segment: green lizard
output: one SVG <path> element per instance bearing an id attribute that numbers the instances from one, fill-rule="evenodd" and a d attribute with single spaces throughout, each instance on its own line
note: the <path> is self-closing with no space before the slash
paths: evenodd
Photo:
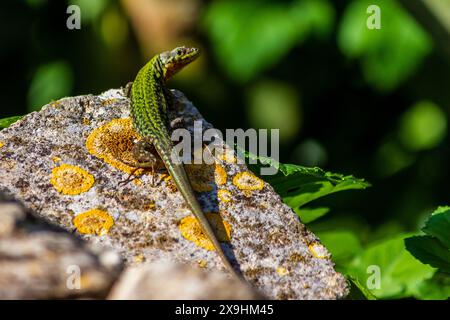
<path id="1" fill-rule="evenodd" d="M 227 269 L 234 275 L 239 276 L 225 255 L 217 238 L 214 233 L 197 200 L 183 165 L 180 161 L 173 161 L 172 154 L 172 143 L 169 133 L 168 111 L 173 102 L 172 93 L 166 88 L 166 81 L 188 64 L 197 58 L 199 54 L 199 50 L 195 48 L 179 47 L 155 56 L 139 71 L 134 81 L 128 89 L 131 102 L 131 114 L 133 125 L 142 138 L 134 147 L 133 153 L 136 162 L 135 167 L 155 169 L 163 164 L 170 174 L 178 189 L 201 225 L 203 231 L 213 244 Z M 153 154 L 155 150 L 159 155 L 160 159 Z"/>

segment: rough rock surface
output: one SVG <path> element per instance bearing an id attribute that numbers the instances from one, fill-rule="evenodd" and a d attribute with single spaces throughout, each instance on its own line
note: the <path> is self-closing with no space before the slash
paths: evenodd
<path id="1" fill-rule="evenodd" d="M 179 264 L 169 261 L 159 261 L 154 263 L 145 264 L 135 267 L 131 267 L 123 272 L 120 279 L 114 286 L 108 299 L 117 300 L 149 300 L 153 299 L 172 300 L 243 300 L 263 299 L 263 297 L 256 292 L 249 286 L 233 278 L 231 279 L 222 273 L 217 271 L 207 271 L 184 264 Z"/>
<path id="2" fill-rule="evenodd" d="M 133 161 L 130 157 L 133 140 L 136 136 L 129 124 L 129 103 L 120 90 L 110 90 L 98 96 L 93 95 L 65 98 L 47 105 L 39 112 L 33 112 L 0 133 L 0 190 L 13 195 L 44 218 L 68 230 L 79 233 L 83 239 L 118 251 L 129 266 L 162 259 L 191 264 L 207 269 L 223 269 L 222 264 L 215 251 L 207 250 L 208 246 L 189 217 L 191 213 L 171 181 L 162 171 L 153 176 L 147 172 L 131 183 L 120 184 L 133 169 L 124 164 L 124 160 Z M 270 299 L 333 299 L 346 297 L 348 290 L 345 278 L 334 270 L 329 254 L 316 237 L 301 224 L 293 211 L 283 203 L 272 187 L 248 173 L 245 165 L 236 164 L 232 155 L 217 160 L 216 170 L 203 169 L 197 176 L 212 176 L 213 185 L 200 181 L 196 186 L 199 200 L 205 211 L 211 213 L 218 227 L 231 232 L 231 242 L 222 244 L 225 252 L 247 280 Z M 212 127 L 203 120 L 195 107 L 179 91 L 173 91 L 178 101 L 173 117 L 183 116 L 186 127 L 192 132 L 194 120 L 202 120 L 204 128 Z"/>
<path id="3" fill-rule="evenodd" d="M 39 299 L 62 298 L 101 298 L 106 296 L 113 283 L 118 277 L 121 266 L 121 257 L 113 251 L 106 251 L 101 248 L 94 249 L 86 243 L 72 236 L 60 228 L 51 225 L 40 219 L 35 217 L 18 203 L 6 198 L 0 194 L 0 299 Z"/>

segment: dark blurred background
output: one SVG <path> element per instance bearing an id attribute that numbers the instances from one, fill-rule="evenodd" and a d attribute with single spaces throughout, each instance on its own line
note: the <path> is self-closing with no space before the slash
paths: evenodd
<path id="1" fill-rule="evenodd" d="M 180 45 L 193 45 L 202 49 L 202 57 L 177 76 L 169 85 L 182 90 L 216 128 L 280 128 L 281 162 L 313 166 L 366 179 L 374 185 L 365 191 L 350 191 L 327 197 L 319 203 L 332 208 L 325 221 L 334 226 L 354 229 L 363 241 L 405 230 L 416 230 L 426 216 L 438 205 L 449 204 L 450 159 L 449 136 L 450 90 L 450 0 L 401 1 L 393 0 L 368 1 L 364 0 L 232 0 L 228 1 L 174 0 L 57 0 L 16 0 L 1 2 L 0 20 L 2 77 L 0 89 L 2 102 L 0 118 L 28 113 L 51 101 L 68 95 L 97 94 L 110 88 L 117 88 L 132 80 L 141 66 L 155 54 Z M 81 30 L 69 30 L 66 26 L 67 8 L 72 3 L 81 8 Z M 370 15 L 366 11 L 371 3 L 381 7 L 381 30 L 368 30 L 366 23 Z"/>

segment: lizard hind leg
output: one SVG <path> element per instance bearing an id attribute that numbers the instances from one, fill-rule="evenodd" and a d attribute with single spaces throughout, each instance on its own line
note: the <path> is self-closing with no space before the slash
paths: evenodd
<path id="1" fill-rule="evenodd" d="M 160 168 L 164 166 L 163 162 L 158 155 L 153 145 L 149 139 L 142 139 L 135 144 L 132 151 L 135 162 L 131 163 L 125 162 L 124 163 L 134 168 L 134 169 L 127 179 L 119 183 L 122 184 L 126 184 L 133 180 L 131 177 L 135 175 L 136 171 L 140 169 L 151 169 L 152 180 L 151 185 L 154 186 L 154 182 L 155 170 Z"/>

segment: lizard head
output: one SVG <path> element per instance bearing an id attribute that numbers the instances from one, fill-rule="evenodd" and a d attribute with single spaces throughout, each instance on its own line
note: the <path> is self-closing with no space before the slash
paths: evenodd
<path id="1" fill-rule="evenodd" d="M 194 60 L 199 56 L 199 49 L 195 48 L 191 48 L 182 46 L 183 47 L 178 47 L 170 51 L 167 51 L 160 54 L 159 57 L 161 61 L 164 66 L 164 78 L 167 80 L 171 78 L 175 74 L 179 71 L 185 66 Z"/>

